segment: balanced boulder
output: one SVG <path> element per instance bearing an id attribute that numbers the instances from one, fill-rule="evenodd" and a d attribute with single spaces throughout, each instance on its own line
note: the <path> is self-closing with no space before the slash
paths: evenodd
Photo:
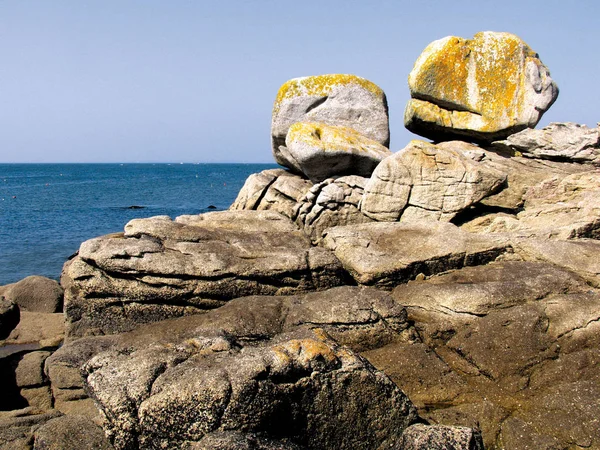
<path id="1" fill-rule="evenodd" d="M 449 148 L 445 148 L 414 139 L 403 150 L 388 157 L 380 163 L 367 183 L 360 207 L 362 213 L 376 221 L 420 221 L 424 219 L 430 220 L 449 221 L 457 214 L 502 187 L 506 180 L 506 176 L 500 172 L 465 156 L 459 151 Z"/>
<path id="2" fill-rule="evenodd" d="M 333 176 L 346 175 L 353 175 L 370 176 L 373 171 L 380 161 L 392 154 L 387 148 L 377 142 L 362 135 L 353 129 L 345 126 L 330 126 L 323 123 L 313 122 L 298 122 L 290 127 L 286 139 L 286 147 L 281 149 L 281 156 L 285 158 L 285 165 L 295 171 L 303 174 L 314 182 L 318 182 Z"/>
<path id="3" fill-rule="evenodd" d="M 288 166 L 280 151 L 280 146 L 285 145 L 285 140 L 290 126 L 297 122 L 320 122 L 330 125 L 337 125 L 349 127 L 387 147 L 389 143 L 389 128 L 388 109 L 386 97 L 381 88 L 366 79 L 354 75 L 340 74 L 323 75 L 295 78 L 282 85 L 278 92 L 273 109 L 271 132 L 273 154 L 277 163 Z"/>
<path id="4" fill-rule="evenodd" d="M 553 104 L 558 94 L 558 88 L 536 53 L 519 38 L 511 33 L 479 32 L 470 40 L 452 36 L 432 42 L 418 58 L 409 76 L 411 99 L 407 105 L 404 119 L 405 125 L 410 131 L 435 140 L 450 140 L 454 138 L 467 138 L 472 140 L 490 142 L 536 125 L 545 111 Z"/>

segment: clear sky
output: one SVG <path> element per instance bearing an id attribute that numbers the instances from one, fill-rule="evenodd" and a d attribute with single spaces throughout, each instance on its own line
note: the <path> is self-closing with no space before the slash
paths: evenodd
<path id="1" fill-rule="evenodd" d="M 414 136 L 403 128 L 403 110 L 409 97 L 407 77 L 416 58 L 431 41 L 450 35 L 469 37 L 479 31 L 508 31 L 521 36 L 540 56 L 560 88 L 559 98 L 537 127 L 556 121 L 571 121 L 594 126 L 599 120 L 600 91 L 598 80 L 600 73 L 600 2 L 596 0 L 574 1 L 498 1 L 434 0 L 389 1 L 267 0 L 261 1 L 145 0 L 0 0 L 0 162 L 272 162 L 270 143 L 271 108 L 279 86 L 292 77 L 330 73 L 354 73 L 375 82 L 386 92 L 390 109 L 391 149 L 397 152 Z"/>

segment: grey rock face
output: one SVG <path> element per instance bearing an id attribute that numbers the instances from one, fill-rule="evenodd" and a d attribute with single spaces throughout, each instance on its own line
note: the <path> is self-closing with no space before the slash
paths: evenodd
<path id="1" fill-rule="evenodd" d="M 244 433 L 233 431 L 217 432 L 210 433 L 197 442 L 191 442 L 187 443 L 182 447 L 186 450 L 302 450 L 305 448 L 295 444 L 287 439 L 276 440 L 254 433 Z"/>
<path id="2" fill-rule="evenodd" d="M 299 173 L 303 174 L 313 182 L 320 182 L 330 177 L 348 175 L 370 176 L 379 162 L 392 153 L 387 148 L 377 142 L 362 135 L 353 129 L 348 127 L 326 125 L 318 122 L 297 122 L 290 127 L 285 142 L 286 148 L 281 150 L 281 154 L 286 160 L 284 165 Z"/>
<path id="3" fill-rule="evenodd" d="M 596 170 L 564 176 L 553 176 L 529 188 L 523 197 L 524 201 L 523 210 L 513 215 L 501 214 L 492 214 L 476 218 L 462 226 L 467 230 L 480 233 L 493 232 L 510 232 L 525 236 L 533 236 L 557 239 L 592 238 L 597 239 L 600 235 L 600 171 Z"/>
<path id="4" fill-rule="evenodd" d="M 297 203 L 293 217 L 295 221 L 310 238 L 313 243 L 320 242 L 324 231 L 329 227 L 371 222 L 373 220 L 359 211 L 359 206 L 367 179 L 359 176 L 346 176 L 335 179 L 328 179 L 313 186 Z"/>
<path id="5" fill-rule="evenodd" d="M 29 276 L 18 282 L 4 287 L 3 292 L 4 297 L 16 304 L 24 311 L 32 312 L 51 313 L 59 312 L 62 310 L 63 298 L 63 290 L 59 284 L 55 281 L 41 276 Z"/>
<path id="6" fill-rule="evenodd" d="M 492 143 L 492 149 L 496 148 L 505 151 L 520 152 L 524 157 L 563 161 L 569 161 L 581 163 L 587 163 L 600 166 L 600 130 L 596 128 L 589 128 L 584 125 L 569 122 L 567 123 L 552 123 L 548 126 L 541 129 L 527 129 L 510 136 L 505 140 Z"/>
<path id="7" fill-rule="evenodd" d="M 171 317 L 202 312 L 222 305 L 232 298 L 253 294 L 280 295 L 326 289 L 344 283 L 346 275 L 334 255 L 325 249 L 311 247 L 310 242 L 292 222 L 280 214 L 268 211 L 226 211 L 195 216 L 182 216 L 173 221 L 166 217 L 133 220 L 126 226 L 124 235 L 99 237 L 83 243 L 77 257 L 65 265 L 62 281 L 66 289 L 65 305 L 68 336 L 128 331 L 141 323 L 161 320 Z"/>
<path id="8" fill-rule="evenodd" d="M 408 79 L 411 96 L 405 111 L 405 126 L 411 131 L 437 141 L 466 137 L 470 140 L 489 142 L 500 139 L 529 127 L 535 127 L 542 115 L 553 103 L 558 95 L 558 88 L 536 53 L 514 34 L 489 32 L 478 32 L 472 40 L 451 36 L 432 42 L 417 59 Z"/>
<path id="9" fill-rule="evenodd" d="M 33 450 L 114 450 L 101 428 L 90 420 L 84 417 L 76 415 L 69 415 L 51 419 L 34 432 L 34 439 Z"/>
<path id="10" fill-rule="evenodd" d="M 270 169 L 249 176 L 233 204 L 231 205 L 230 210 L 269 210 L 281 213 L 290 218 L 293 217 L 295 207 L 313 185 L 313 183 L 299 176 L 282 169 Z"/>
<path id="11" fill-rule="evenodd" d="M 234 340 L 222 334 L 197 334 L 195 338 L 170 346 L 152 345 L 125 353 L 114 350 L 96 355 L 85 366 L 87 388 L 100 406 L 106 418 L 105 428 L 116 448 L 153 448 L 199 441 L 212 432 L 236 429 L 248 432 L 262 432 L 277 438 L 287 438 L 298 444 L 313 448 L 369 448 L 388 447 L 400 438 L 400 433 L 417 418 L 410 401 L 381 373 L 348 350 L 338 346 L 321 331 L 308 329 L 253 345 Z"/>
<path id="12" fill-rule="evenodd" d="M 515 156 L 515 152 L 499 152 L 497 147 L 495 152 L 487 148 L 485 149 L 463 141 L 450 141 L 437 144 L 438 147 L 455 151 L 477 162 L 481 165 L 505 175 L 507 180 L 500 190 L 482 199 L 479 204 L 493 208 L 500 208 L 506 210 L 519 210 L 525 202 L 524 196 L 531 187 L 549 178 L 556 177 L 561 178 L 578 173 L 589 172 L 590 167 L 582 164 L 525 158 L 521 156 Z"/>
<path id="13" fill-rule="evenodd" d="M 415 424 L 410 426 L 404 431 L 399 448 L 406 450 L 484 450 L 484 447 L 480 432 L 471 428 L 434 425 Z"/>
<path id="14" fill-rule="evenodd" d="M 271 338 L 281 333 L 290 332 L 302 326 L 312 326 L 322 328 L 338 342 L 357 351 L 381 346 L 410 333 L 405 309 L 393 301 L 389 294 L 376 289 L 345 286 L 323 291 L 294 296 L 251 296 L 232 300 L 223 306 L 203 314 L 179 318 L 141 326 L 134 332 L 116 335 L 80 338 L 63 346 L 47 359 L 46 372 L 50 380 L 56 408 L 66 412 L 79 409 L 87 405 L 82 404 L 87 397 L 80 371 L 83 364 L 95 355 L 113 349 L 139 348 L 151 344 L 169 345 L 195 338 L 200 329 L 211 333 L 223 332 L 240 340 L 249 342 Z"/>
<path id="15" fill-rule="evenodd" d="M 595 447 L 600 441 L 600 436 L 592 418 L 599 410 L 598 338 L 600 293 L 585 275 L 597 270 L 592 259 L 600 253 L 588 249 L 563 253 L 560 247 L 554 250 L 554 257 L 549 253 L 553 243 L 578 244 L 579 242 L 546 240 L 545 258 L 530 247 L 527 252 L 516 243 L 513 257 L 526 260 L 500 261 L 483 266 L 470 267 L 399 286 L 392 293 L 398 302 L 407 305 L 408 314 L 423 342 L 415 345 L 409 342 L 395 343 L 362 353 L 378 368 L 385 371 L 409 396 L 427 421 L 439 424 L 480 427 L 486 448 L 565 448 L 571 445 Z M 577 262 L 576 252 L 583 256 L 581 263 Z M 579 265 L 577 273 L 568 264 Z"/>
<path id="16" fill-rule="evenodd" d="M 271 131 L 272 148 L 275 161 L 289 168 L 289 159 L 283 156 L 279 147 L 285 145 L 285 140 L 290 126 L 298 122 L 320 122 L 330 125 L 338 125 L 352 128 L 361 134 L 380 143 L 385 147 L 389 147 L 389 132 L 387 100 L 383 91 L 369 80 L 353 75 L 332 74 L 291 79 L 283 84 L 279 90 L 273 108 Z"/>
<path id="17" fill-rule="evenodd" d="M 445 271 L 473 265 L 486 264 L 509 250 L 510 245 L 506 239 L 476 235 L 465 232 L 454 225 L 442 222 L 410 223 L 401 223 L 382 222 L 330 228 L 326 231 L 323 245 L 333 251 L 344 267 L 360 285 L 371 285 L 386 289 L 390 289 L 396 285 L 414 279 L 420 274 L 427 276 Z"/>
<path id="18" fill-rule="evenodd" d="M 19 307 L 14 303 L 0 296 L 0 339 L 4 339 L 8 337 L 13 329 L 18 325 L 20 318 L 20 314 Z"/>
<path id="19" fill-rule="evenodd" d="M 377 221 L 399 221 L 403 222 L 427 220 L 449 221 L 458 213 L 500 189 L 506 181 L 506 176 L 502 173 L 464 156 L 460 151 L 415 140 L 402 150 L 381 162 L 365 187 L 365 193 L 360 205 L 361 211 L 366 215 Z"/>

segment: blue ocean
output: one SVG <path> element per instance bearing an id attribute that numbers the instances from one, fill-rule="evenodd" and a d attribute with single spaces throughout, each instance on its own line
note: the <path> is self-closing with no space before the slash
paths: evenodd
<path id="1" fill-rule="evenodd" d="M 174 217 L 184 214 L 197 214 L 212 210 L 225 210 L 231 205 L 249 175 L 276 166 L 268 164 L 156 164 L 0 164 L 0 285 L 15 282 L 29 275 L 40 275 L 58 279 L 63 265 L 67 258 L 77 251 L 81 242 L 100 235 L 121 231 L 126 223 L 133 218 L 167 215 Z"/>

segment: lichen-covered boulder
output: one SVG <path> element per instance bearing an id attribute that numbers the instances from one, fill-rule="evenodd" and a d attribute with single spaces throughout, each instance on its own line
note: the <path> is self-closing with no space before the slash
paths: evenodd
<path id="1" fill-rule="evenodd" d="M 435 140 L 449 140 L 463 137 L 480 141 L 490 141 L 499 139 L 537 124 L 543 114 L 557 98 L 558 88 L 536 53 L 519 38 L 511 33 L 479 32 L 471 40 L 452 36 L 432 42 L 418 58 L 409 76 L 409 85 L 411 96 L 405 111 L 404 124 L 410 131 Z"/>
<path id="2" fill-rule="evenodd" d="M 309 237 L 314 244 L 320 242 L 324 231 L 329 227 L 371 222 L 373 220 L 362 213 L 359 208 L 359 204 L 362 197 L 367 179 L 356 175 L 350 175 L 334 179 L 330 178 L 313 186 L 299 201 L 296 206 L 293 218 Z"/>
<path id="3" fill-rule="evenodd" d="M 297 122 L 320 122 L 330 125 L 337 125 L 349 127 L 387 147 L 389 143 L 389 125 L 387 101 L 383 90 L 373 83 L 363 78 L 354 75 L 340 74 L 330 74 L 291 79 L 281 86 L 274 103 L 271 130 L 273 156 L 278 163 L 287 166 L 286 162 L 280 152 L 280 146 L 284 146 L 289 127 Z"/>
<path id="4" fill-rule="evenodd" d="M 466 208 L 501 188 L 506 180 L 506 176 L 498 171 L 463 155 L 460 151 L 431 144 L 413 139 L 405 148 L 382 161 L 375 170 L 365 187 L 365 191 L 360 206 L 361 212 L 372 219 L 379 221 L 420 221 L 424 220 L 449 221 Z"/>
<path id="5" fill-rule="evenodd" d="M 290 127 L 286 138 L 286 147 L 281 149 L 281 155 L 285 160 L 285 165 L 295 171 L 303 174 L 313 182 L 319 182 L 333 176 L 350 175 L 370 176 L 373 171 L 380 161 L 392 154 L 387 148 L 377 142 L 362 135 L 354 129 L 343 126 L 332 126 L 317 122 L 297 122 Z"/>

